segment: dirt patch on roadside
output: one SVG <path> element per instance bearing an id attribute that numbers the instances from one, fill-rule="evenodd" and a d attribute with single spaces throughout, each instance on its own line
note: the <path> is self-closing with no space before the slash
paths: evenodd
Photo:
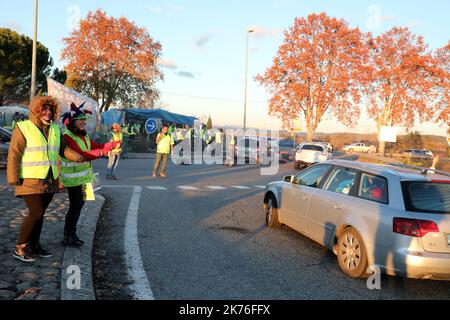
<path id="1" fill-rule="evenodd" d="M 131 300 L 132 298 L 128 289 L 130 283 L 126 270 L 123 251 L 123 239 L 117 231 L 113 224 L 113 219 L 111 216 L 111 203 L 105 195 L 106 200 L 98 222 L 95 238 L 92 258 L 94 285 L 96 297 L 97 300 Z"/>

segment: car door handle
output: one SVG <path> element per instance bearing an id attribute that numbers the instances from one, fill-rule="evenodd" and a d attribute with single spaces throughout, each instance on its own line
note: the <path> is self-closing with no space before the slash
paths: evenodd
<path id="1" fill-rule="evenodd" d="M 340 210 L 344 208 L 344 206 L 339 204 L 334 204 L 333 207 L 338 210 Z"/>

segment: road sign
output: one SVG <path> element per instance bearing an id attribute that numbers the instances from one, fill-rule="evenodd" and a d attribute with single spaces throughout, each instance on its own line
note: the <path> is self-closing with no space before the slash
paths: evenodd
<path id="1" fill-rule="evenodd" d="M 152 118 L 151 118 L 146 121 L 145 126 L 146 132 L 149 134 L 154 134 L 157 130 L 157 123 L 156 119 Z"/>
<path id="2" fill-rule="evenodd" d="M 395 127 L 382 126 L 380 132 L 379 142 L 397 142 L 398 129 L 399 128 Z"/>

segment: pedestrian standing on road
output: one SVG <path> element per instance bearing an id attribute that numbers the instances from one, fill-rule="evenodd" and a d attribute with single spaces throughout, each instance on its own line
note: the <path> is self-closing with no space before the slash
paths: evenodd
<path id="1" fill-rule="evenodd" d="M 122 151 L 121 147 L 116 147 L 118 148 L 113 149 L 108 156 L 109 157 L 108 166 L 108 170 L 107 174 L 106 179 L 113 180 L 118 180 L 118 179 L 114 173 L 118 165 L 120 157 L 120 155 Z M 121 128 L 119 124 L 115 123 L 112 127 L 112 131 L 111 135 L 110 142 L 119 142 L 123 141 L 123 135 L 121 131 Z"/>
<path id="2" fill-rule="evenodd" d="M 221 157 L 222 161 L 222 162 L 220 163 L 225 165 L 225 158 L 226 148 L 224 142 L 223 144 L 224 138 L 224 131 L 221 127 L 221 129 L 217 130 L 215 136 L 216 150 L 217 150 L 221 153 L 215 156 Z"/>
<path id="3" fill-rule="evenodd" d="M 93 182 L 93 169 L 91 161 L 107 155 L 115 149 L 120 147 L 122 141 L 109 142 L 105 144 L 99 144 L 90 138 L 85 129 L 87 117 L 93 114 L 87 110 L 82 111 L 84 104 L 79 107 L 72 103 L 71 110 L 63 115 L 63 123 L 67 126 L 64 135 L 64 140 L 69 147 L 84 157 L 87 161 L 80 163 L 76 163 L 64 157 L 61 158 L 61 179 L 63 186 L 67 188 L 69 197 L 70 204 L 69 209 L 66 215 L 65 223 L 63 244 L 67 246 L 81 246 L 84 242 L 77 237 L 76 228 L 79 217 L 84 204 L 83 189 L 85 185 Z"/>
<path id="4" fill-rule="evenodd" d="M 168 132 L 169 127 L 165 124 L 163 125 L 161 133 L 159 133 L 156 140 L 157 146 L 157 154 L 155 163 L 153 169 L 153 177 L 157 177 L 157 172 L 161 163 L 161 169 L 160 176 L 164 178 L 166 177 L 166 168 L 169 155 L 173 153 L 174 141 L 172 136 Z"/>
<path id="5" fill-rule="evenodd" d="M 29 107 L 29 120 L 18 122 L 16 127 L 13 131 L 8 154 L 7 176 L 8 184 L 15 187 L 15 195 L 24 199 L 28 212 L 22 223 L 17 244 L 14 253 L 14 257 L 25 262 L 33 262 L 37 256 L 47 258 L 53 255 L 41 246 L 40 239 L 46 210 L 53 198 L 54 194 L 60 191 L 58 161 L 59 155 L 76 163 L 84 161 L 82 156 L 66 146 L 58 126 L 51 123 L 59 117 L 60 108 L 58 102 L 51 96 L 46 97 L 34 97 Z"/>
<path id="6" fill-rule="evenodd" d="M 236 138 L 234 134 L 234 131 L 231 132 L 230 140 L 228 146 L 228 151 L 226 156 L 227 160 L 226 165 L 229 166 L 234 166 L 235 164 L 235 152 Z"/>

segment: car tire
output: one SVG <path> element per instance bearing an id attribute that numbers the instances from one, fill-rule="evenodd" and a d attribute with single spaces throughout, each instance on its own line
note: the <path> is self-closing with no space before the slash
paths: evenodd
<path id="1" fill-rule="evenodd" d="M 266 226 L 270 228 L 277 228 L 281 225 L 278 218 L 278 210 L 276 207 L 276 201 L 273 195 L 272 195 L 268 197 L 267 203 L 264 204 L 264 212 L 265 216 Z"/>
<path id="2" fill-rule="evenodd" d="M 362 238 L 355 229 L 348 227 L 339 235 L 337 246 L 337 256 L 340 269 L 348 276 L 355 279 L 362 278 L 366 278 L 370 275 L 367 272 L 368 264 L 367 253 Z"/>

